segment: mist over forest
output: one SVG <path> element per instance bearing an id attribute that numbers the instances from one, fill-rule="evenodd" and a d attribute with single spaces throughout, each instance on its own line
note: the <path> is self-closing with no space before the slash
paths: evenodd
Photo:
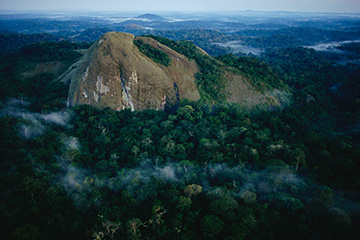
<path id="1" fill-rule="evenodd" d="M 270 12 L 250 11 L 208 13 L 138 12 L 94 12 L 62 12 L 0 13 L 0 154 L 0 222 L 4 239 L 233 239 L 360 239 L 360 47 L 360 14 Z M 129 33 L 146 40 L 133 39 L 133 47 L 142 57 L 161 69 L 173 69 L 176 63 L 168 52 L 173 51 L 196 66 L 195 82 L 201 98 L 197 101 L 180 100 L 178 87 L 174 81 L 175 97 L 164 96 L 163 110 L 151 108 L 143 110 L 130 109 L 114 110 L 109 106 L 95 107 L 92 103 L 68 107 L 70 86 L 83 60 L 104 42 L 104 34 L 112 31 Z M 108 89 L 98 78 L 93 92 L 82 91 L 82 98 L 104 99 Z M 237 94 L 237 86 L 229 90 L 226 79 L 237 74 L 248 85 Z M 250 96 L 241 104 L 229 101 L 230 94 Z M 120 74 L 122 94 L 130 94 Z M 110 51 L 98 54 L 100 59 L 106 59 L 114 54 Z M 92 70 L 89 65 L 82 77 L 83 83 Z M 265 100 L 258 100 L 255 96 L 262 96 Z"/>

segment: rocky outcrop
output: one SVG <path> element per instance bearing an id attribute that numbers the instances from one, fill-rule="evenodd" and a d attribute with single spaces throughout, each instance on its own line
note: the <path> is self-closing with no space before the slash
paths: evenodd
<path id="1" fill-rule="evenodd" d="M 109 107 L 115 110 L 122 110 L 128 108 L 132 110 L 155 109 L 164 109 L 166 105 L 174 105 L 180 100 L 186 98 L 190 100 L 195 101 L 200 99 L 200 95 L 195 83 L 195 75 L 198 70 L 196 63 L 194 61 L 190 61 L 184 56 L 157 42 L 151 38 L 141 37 L 144 42 L 165 52 L 171 58 L 171 64 L 167 67 L 160 64 L 156 63 L 139 51 L 138 47 L 133 44 L 135 36 L 130 34 L 114 32 L 109 32 L 97 41 L 84 55 L 71 80 L 68 97 L 68 106 L 72 106 L 80 104 L 88 104 L 100 107 Z"/>
<path id="2" fill-rule="evenodd" d="M 196 83 L 195 74 L 200 72 L 196 62 L 192 60 L 149 37 L 136 37 L 128 33 L 109 32 L 102 37 L 86 52 L 81 60 L 69 68 L 68 74 L 61 78 L 64 83 L 71 79 L 68 97 L 68 106 L 83 104 L 89 104 L 100 108 L 109 107 L 115 110 L 129 109 L 134 110 L 154 109 L 163 110 L 167 107 L 176 106 L 181 99 L 188 99 L 195 102 L 201 98 Z M 222 91 L 227 102 L 236 103 L 248 108 L 256 106 L 280 106 L 286 103 L 289 98 L 287 93 L 275 89 L 262 92 L 257 91 L 239 71 L 218 63 L 221 68 L 222 76 L 225 81 Z M 170 59 L 170 64 L 163 65 L 152 60 L 140 51 L 138 47 L 134 44 L 134 40 L 142 40 L 137 42 L 141 42 L 166 54 Z M 207 54 L 202 49 L 201 54 Z"/>

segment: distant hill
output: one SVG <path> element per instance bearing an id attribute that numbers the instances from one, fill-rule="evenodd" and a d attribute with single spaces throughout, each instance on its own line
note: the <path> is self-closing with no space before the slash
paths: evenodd
<path id="1" fill-rule="evenodd" d="M 135 30 L 135 31 L 137 30 L 141 30 L 146 29 L 142 26 L 137 24 L 130 23 L 132 24 L 129 24 L 125 26 L 124 25 L 124 30 L 130 31 Z"/>
<path id="2" fill-rule="evenodd" d="M 10 33 L 6 32 L 8 33 L 0 33 L 0 52 L 5 53 L 13 52 L 14 51 L 21 48 L 22 47 L 30 44 L 47 41 L 48 42 L 56 42 L 64 40 L 69 40 L 65 38 L 44 33 L 38 34 L 24 34 Z"/>
<path id="3" fill-rule="evenodd" d="M 86 41 L 90 42 L 97 41 L 101 36 L 110 31 L 108 28 L 92 28 L 83 31 L 71 37 L 75 40 L 78 41 Z"/>
<path id="4" fill-rule="evenodd" d="M 144 15 L 140 15 L 135 18 L 140 19 L 146 19 L 150 20 L 159 21 L 164 20 L 164 18 L 158 15 L 154 14 L 142 14 Z"/>

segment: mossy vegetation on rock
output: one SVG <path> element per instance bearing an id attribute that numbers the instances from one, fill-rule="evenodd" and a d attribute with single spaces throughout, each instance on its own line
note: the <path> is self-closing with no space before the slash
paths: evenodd
<path id="1" fill-rule="evenodd" d="M 155 48 L 148 44 L 145 44 L 143 40 L 139 39 L 135 39 L 134 43 L 139 49 L 139 50 L 154 61 L 167 67 L 170 65 L 171 61 L 171 60 L 166 53 L 156 48 Z"/>

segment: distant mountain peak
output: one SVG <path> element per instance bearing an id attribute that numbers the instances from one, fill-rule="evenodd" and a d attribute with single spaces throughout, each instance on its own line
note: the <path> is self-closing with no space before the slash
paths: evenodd
<path id="1" fill-rule="evenodd" d="M 158 15 L 154 14 L 147 13 L 147 14 L 140 15 L 135 18 L 140 19 L 155 20 L 164 20 L 164 18 Z"/>

